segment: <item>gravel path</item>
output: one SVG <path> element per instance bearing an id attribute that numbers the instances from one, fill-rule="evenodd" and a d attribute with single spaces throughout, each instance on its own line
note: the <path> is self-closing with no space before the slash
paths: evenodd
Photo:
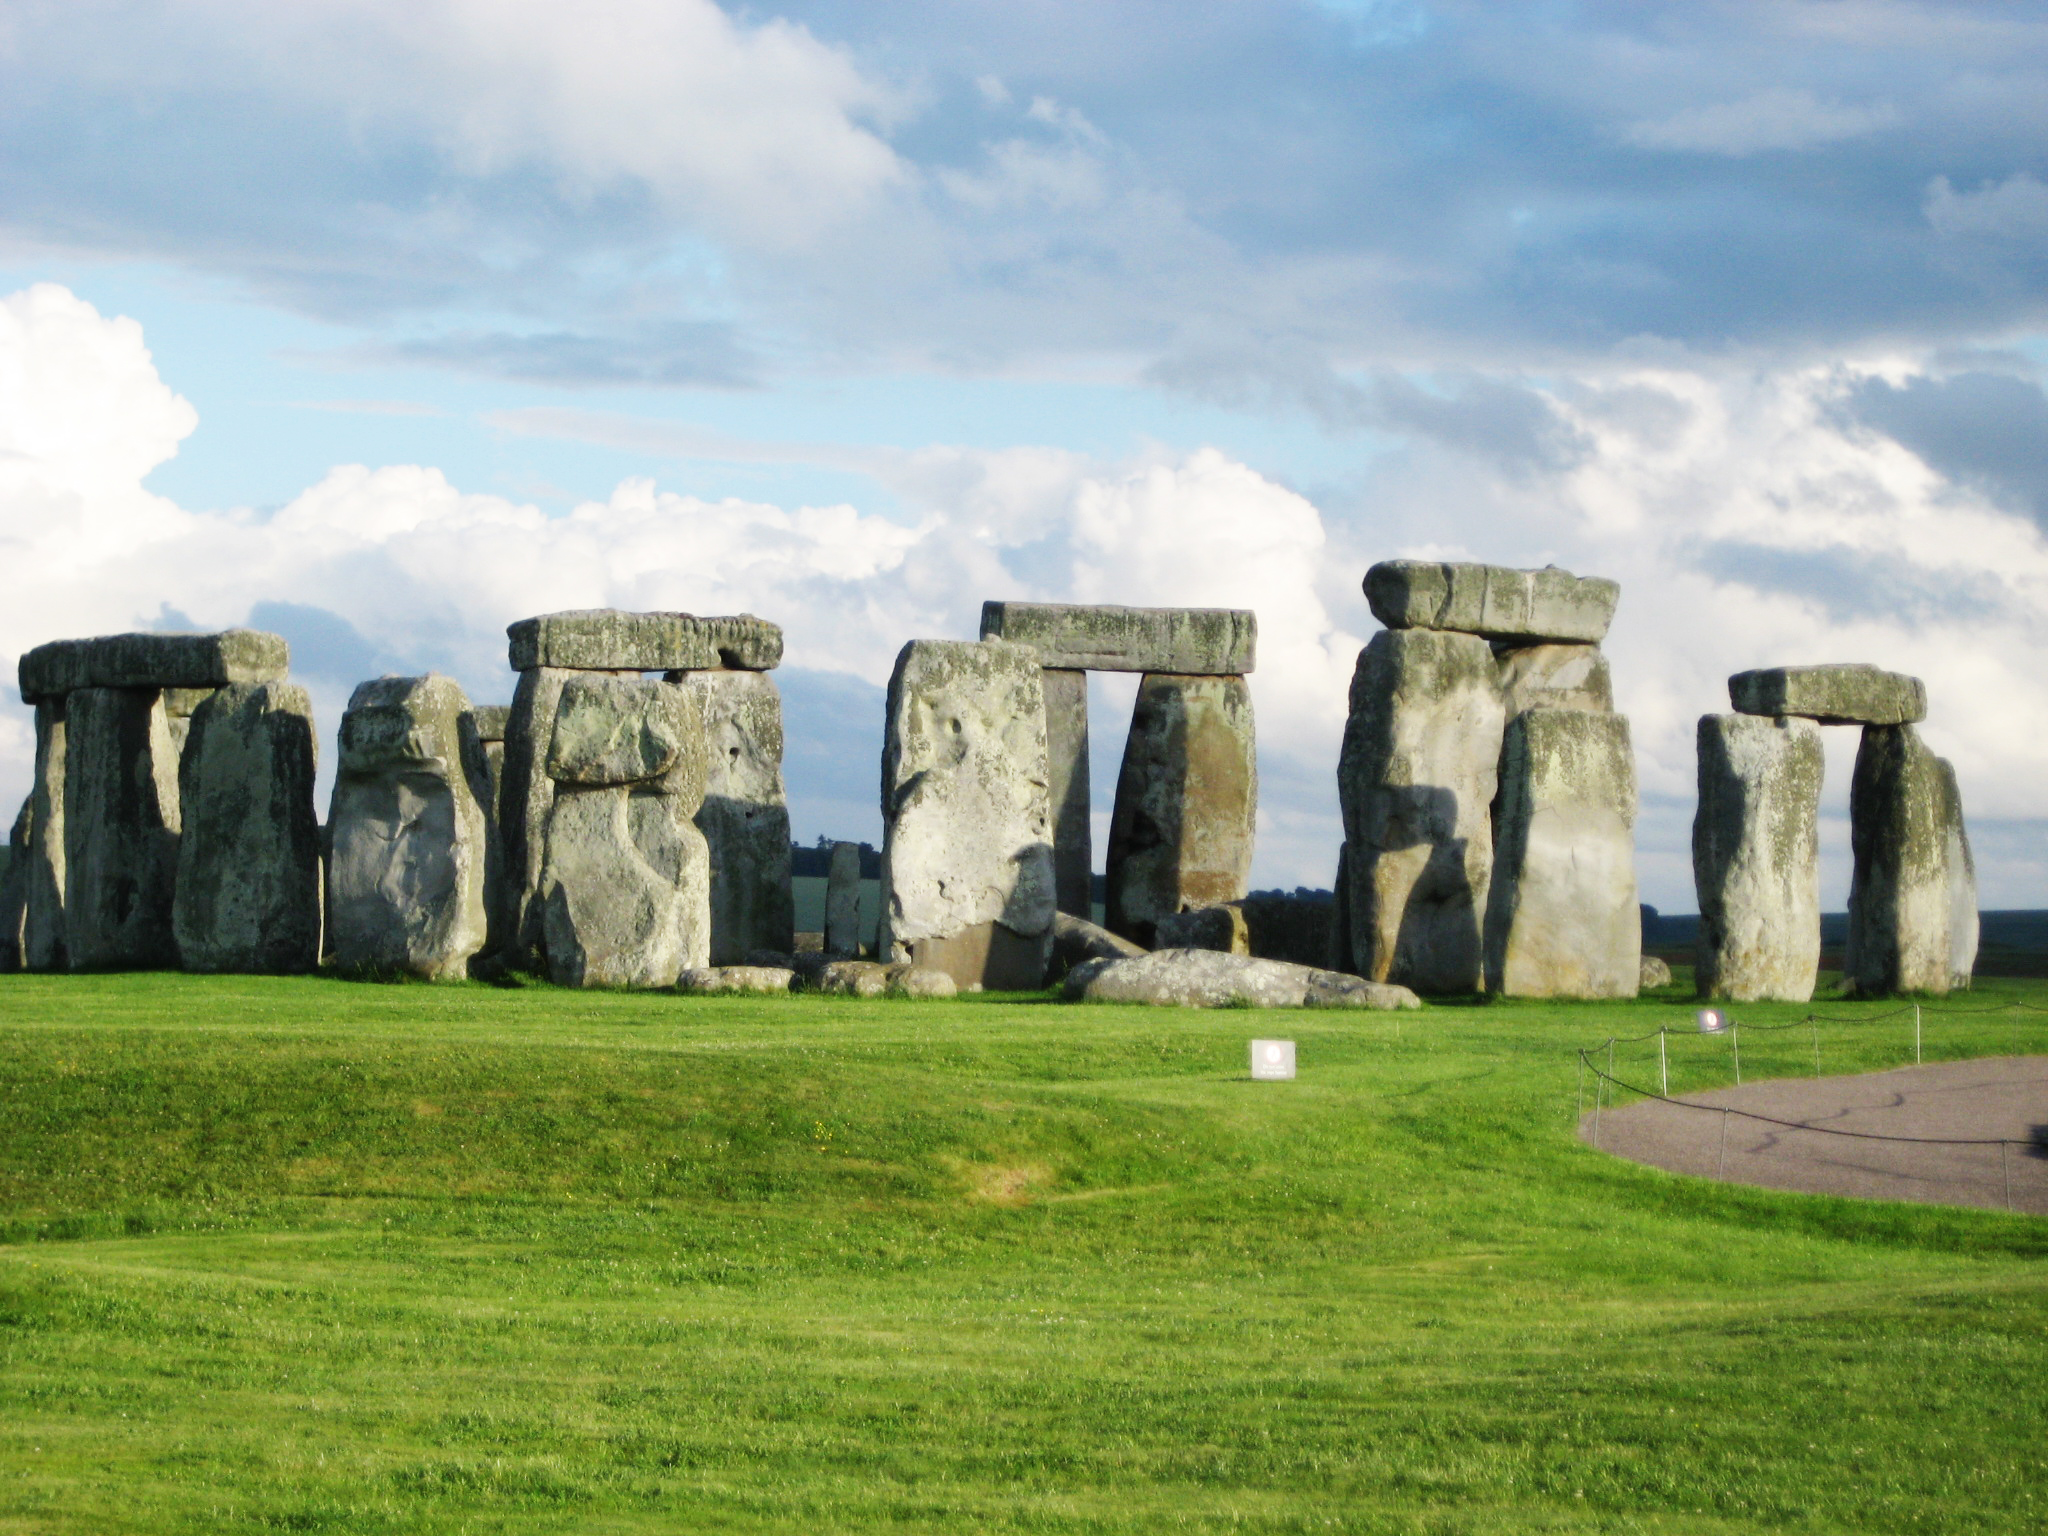
<path id="1" fill-rule="evenodd" d="M 1678 1172 L 1768 1187 L 1868 1198 L 1985 1207 L 2048 1214 L 2048 1056 L 1938 1063 L 1854 1076 L 1780 1079 L 1685 1095 L 1682 1102 L 1647 1100 L 1598 1113 L 1584 1116 L 1580 1139 L 1620 1157 Z M 1862 1139 L 1825 1132 L 1853 1131 L 1878 1136 L 2005 1142 L 2001 1145 L 1937 1145 Z M 1747 1118 L 1732 1109 L 1794 1123 L 1788 1126 Z"/>

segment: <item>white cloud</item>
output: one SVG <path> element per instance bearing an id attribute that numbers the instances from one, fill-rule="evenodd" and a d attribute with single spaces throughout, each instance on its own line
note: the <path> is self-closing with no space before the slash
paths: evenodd
<path id="1" fill-rule="evenodd" d="M 1740 157 L 1771 150 L 1803 150 L 1871 133 L 1895 123 L 1898 113 L 1888 105 L 1857 106 L 1823 102 L 1803 90 L 1774 88 L 1738 100 L 1685 109 L 1659 120 L 1637 122 L 1626 129 L 1623 138 L 1639 147 Z"/>
<path id="2" fill-rule="evenodd" d="M 2037 242 L 2048 235 L 2048 186 L 2023 171 L 2002 182 L 1967 192 L 1957 192 L 1944 175 L 1931 181 L 1923 207 L 1926 217 L 1936 233 L 1946 238 L 1988 237 L 1995 239 Z"/>

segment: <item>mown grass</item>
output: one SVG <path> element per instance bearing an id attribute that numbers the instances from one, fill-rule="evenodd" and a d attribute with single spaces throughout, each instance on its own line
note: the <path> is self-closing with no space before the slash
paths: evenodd
<path id="1" fill-rule="evenodd" d="M 1575 1047 L 1686 1017 L 1680 993 L 1628 1005 L 1441 1007 L 1410 1015 L 1064 1008 L 1025 998 L 882 1004 L 812 998 L 743 1000 L 234 978 L 0 976 L 0 1532 L 1078 1531 L 2037 1531 L 2048 1513 L 2048 1222 L 2000 1213 L 1872 1204 L 1713 1185 L 1607 1159 L 1574 1139 Z M 2048 1048 L 2042 1016 L 1928 1017 L 1928 1059 Z M 1896 1065 L 1910 1050 L 1909 1024 L 1828 1028 L 1828 1070 Z M 1745 1077 L 1812 1070 L 1808 1035 L 1744 1037 Z M 1256 1032 L 1298 1040 L 1298 1082 L 1249 1083 L 1244 1042 Z M 1674 1050 L 1674 1087 L 1725 1082 L 1718 1041 Z M 2000 981 L 1968 1001 L 2048 1000 L 2048 985 Z M 1804 1016 L 1790 1007 L 1743 1010 L 1756 1024 Z"/>

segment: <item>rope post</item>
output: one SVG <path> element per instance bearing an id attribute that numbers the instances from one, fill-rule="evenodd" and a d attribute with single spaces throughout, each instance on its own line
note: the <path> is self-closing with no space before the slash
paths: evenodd
<path id="1" fill-rule="evenodd" d="M 1728 1120 L 1728 1111 L 1724 1108 L 1721 1112 L 1719 1147 L 1715 1179 L 1719 1180 L 1723 1178 L 1725 1167 L 1726 1140 Z"/>
<path id="2" fill-rule="evenodd" d="M 2013 1209 L 2009 1173 L 2008 1143 L 2001 1139 L 1999 1144 L 2005 1209 L 2009 1212 Z"/>
<path id="3" fill-rule="evenodd" d="M 1738 1087 L 1742 1082 L 1739 1051 L 1739 1026 L 1736 1021 L 1731 1018 L 1729 1022 L 1735 1082 Z"/>
<path id="4" fill-rule="evenodd" d="M 1596 1149 L 1600 1148 L 1601 1112 L 1606 1082 L 1605 1078 L 1596 1071 L 1596 1100 L 1593 1127 L 1593 1144 Z"/>
<path id="5" fill-rule="evenodd" d="M 1658 1032 L 1660 1065 L 1660 1094 L 1665 1097 L 1669 1096 L 1666 1038 L 1667 1031 L 1660 1027 Z"/>
<path id="6" fill-rule="evenodd" d="M 1809 1023 L 1812 1031 L 1814 1062 L 1814 1074 L 1816 1078 L 1821 1076 L 1820 1046 L 1818 1036 L 1817 1019 L 1809 1013 Z"/>
<path id="7" fill-rule="evenodd" d="M 1916 1002 L 1913 1006 L 1915 1032 L 1915 1060 L 1917 1065 L 1922 1063 L 1922 1017 L 1920 1004 Z"/>
<path id="8" fill-rule="evenodd" d="M 1575 1126 L 1579 1120 L 1583 1120 L 1583 1081 L 1586 1061 L 1584 1048 L 1578 1050 L 1578 1071 L 1577 1076 Z"/>

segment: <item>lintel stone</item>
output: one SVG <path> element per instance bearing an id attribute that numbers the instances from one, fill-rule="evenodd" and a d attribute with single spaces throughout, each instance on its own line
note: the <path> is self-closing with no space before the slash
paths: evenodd
<path id="1" fill-rule="evenodd" d="M 1127 607 L 987 601 L 982 610 L 981 637 L 1036 647 L 1042 666 L 1049 669 L 1118 671 L 1196 676 L 1236 676 L 1250 673 L 1255 666 L 1256 616 L 1249 610 Z"/>
<path id="2" fill-rule="evenodd" d="M 1919 722 L 1926 717 L 1926 691 L 1921 679 L 1882 670 L 1867 664 L 1835 664 L 1751 670 L 1729 677 L 1730 702 L 1738 713 L 1758 716 L 1811 718 L 1822 724 L 1902 725 Z"/>
<path id="3" fill-rule="evenodd" d="M 1599 644 L 1610 626 L 1618 598 L 1619 584 L 1607 578 L 1580 577 L 1554 566 L 1532 571 L 1470 563 L 1392 560 L 1377 563 L 1368 570 L 1362 585 L 1372 612 L 1387 628 L 1443 630 L 1479 635 L 1491 641 L 1515 643 L 1557 642 Z"/>
<path id="4" fill-rule="evenodd" d="M 755 671 L 772 670 L 780 664 L 784 642 L 781 627 L 751 615 L 702 617 L 676 612 L 635 613 L 609 609 L 567 611 L 520 620 L 508 627 L 510 666 L 522 672 L 539 667 L 605 671 L 662 671 L 722 668 Z"/>
<path id="5" fill-rule="evenodd" d="M 235 629 L 209 634 L 134 633 L 50 642 L 32 649 L 19 658 L 18 679 L 23 700 L 31 704 L 84 688 L 211 689 L 232 684 L 283 681 L 289 668 L 289 647 L 283 636 L 261 631 Z"/>

